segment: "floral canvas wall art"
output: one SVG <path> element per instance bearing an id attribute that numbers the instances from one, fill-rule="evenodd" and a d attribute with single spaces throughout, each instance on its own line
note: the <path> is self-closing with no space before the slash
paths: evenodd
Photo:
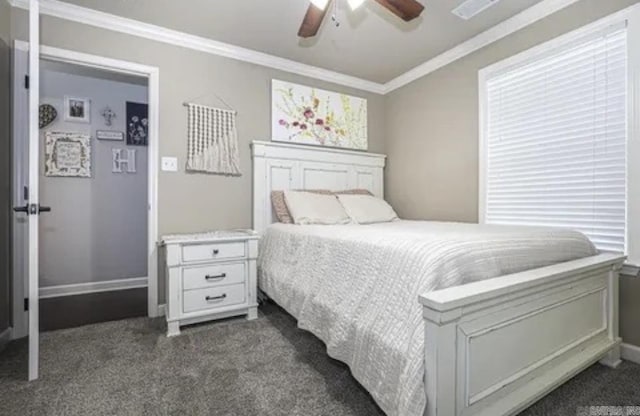
<path id="1" fill-rule="evenodd" d="M 366 150 L 367 146 L 367 103 L 366 99 L 272 79 L 272 140 L 293 143 Z"/>
<path id="2" fill-rule="evenodd" d="M 146 146 L 148 137 L 148 105 L 143 103 L 126 102 L 127 132 L 127 145 L 135 145 Z"/>

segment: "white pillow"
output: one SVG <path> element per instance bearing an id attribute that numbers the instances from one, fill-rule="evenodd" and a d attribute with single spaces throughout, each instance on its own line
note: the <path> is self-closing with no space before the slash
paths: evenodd
<path id="1" fill-rule="evenodd" d="M 392 207 L 383 199 L 368 195 L 345 195 L 337 195 L 337 197 L 347 213 L 354 222 L 361 224 L 368 224 L 392 221 L 399 218 Z"/>
<path id="2" fill-rule="evenodd" d="M 284 193 L 287 206 L 292 219 L 295 224 L 322 224 L 326 225 L 341 224 L 345 224 L 351 222 L 350 218 L 347 214 L 335 195 L 329 195 L 298 191 L 285 191 Z"/>

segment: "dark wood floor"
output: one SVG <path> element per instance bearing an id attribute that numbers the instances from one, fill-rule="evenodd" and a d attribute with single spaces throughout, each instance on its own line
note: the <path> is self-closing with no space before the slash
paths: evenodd
<path id="1" fill-rule="evenodd" d="M 127 318 L 147 316 L 147 288 L 137 288 L 127 290 L 103 292 L 79 295 L 40 299 L 40 331 L 47 331 L 74 327 L 96 323 L 123 319 Z"/>

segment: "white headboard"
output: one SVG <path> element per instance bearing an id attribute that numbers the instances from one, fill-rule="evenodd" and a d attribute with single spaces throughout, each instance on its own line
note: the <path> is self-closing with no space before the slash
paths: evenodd
<path id="1" fill-rule="evenodd" d="M 253 168 L 253 229 L 261 233 L 275 220 L 272 210 L 270 195 L 272 190 L 303 189 L 327 189 L 332 190 L 367 189 L 377 196 L 383 198 L 383 172 L 386 156 L 384 155 L 322 147 L 317 147 L 260 141 L 253 141 L 252 146 Z"/>

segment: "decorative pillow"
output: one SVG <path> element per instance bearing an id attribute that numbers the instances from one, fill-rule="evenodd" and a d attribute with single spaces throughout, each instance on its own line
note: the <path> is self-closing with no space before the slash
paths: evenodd
<path id="1" fill-rule="evenodd" d="M 286 203 L 284 195 L 284 191 L 271 191 L 271 200 L 275 216 L 279 223 L 292 224 L 293 220 L 290 215 Z"/>
<path id="2" fill-rule="evenodd" d="M 285 201 L 284 191 L 271 191 L 271 200 L 275 215 L 279 223 L 292 224 L 293 222 Z M 365 189 L 350 189 L 352 190 L 347 190 L 335 192 L 336 195 L 343 194 L 353 194 L 372 195 L 371 192 Z M 318 189 L 316 190 L 295 190 L 300 191 L 329 195 L 334 194 L 332 191 Z"/>
<path id="3" fill-rule="evenodd" d="M 271 191 L 271 200 L 275 215 L 278 222 L 288 224 L 293 224 L 294 222 L 290 214 L 286 204 L 284 191 Z M 319 194 L 332 195 L 333 193 L 328 190 L 322 190 L 318 189 L 316 190 L 295 190 L 295 191 L 315 193 Z"/>
<path id="4" fill-rule="evenodd" d="M 295 224 L 322 224 L 326 225 L 345 224 L 351 221 L 349 217 L 335 195 L 331 194 L 322 194 L 304 191 L 284 191 L 286 204 L 289 210 L 289 213 Z"/>
<path id="5" fill-rule="evenodd" d="M 392 221 L 399 218 L 392 207 L 383 199 L 368 195 L 337 195 L 338 199 L 351 219 L 358 224 L 368 224 Z"/>
<path id="6" fill-rule="evenodd" d="M 373 196 L 373 195 L 369 190 L 365 189 L 349 189 L 351 190 L 346 190 L 334 192 L 334 194 L 339 195 L 366 195 Z"/>

